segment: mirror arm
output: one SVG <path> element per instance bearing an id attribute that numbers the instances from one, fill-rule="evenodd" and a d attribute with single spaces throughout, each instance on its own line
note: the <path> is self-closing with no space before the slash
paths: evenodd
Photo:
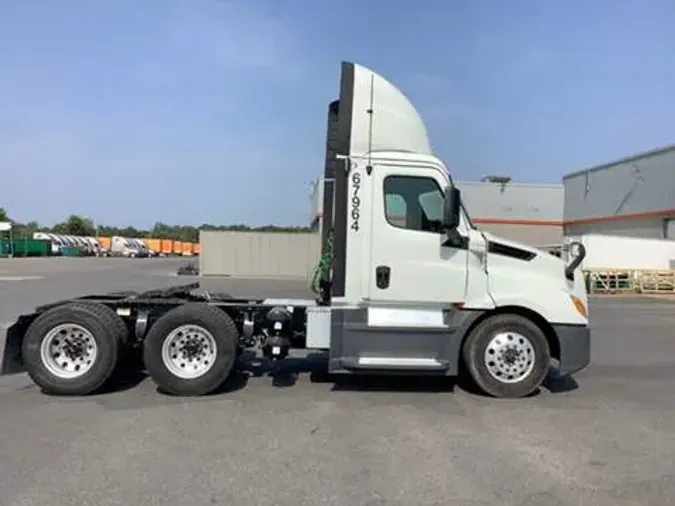
<path id="1" fill-rule="evenodd" d="M 445 239 L 442 246 L 446 247 L 450 247 L 460 249 L 464 249 L 465 246 L 468 245 L 468 237 L 464 236 L 459 233 L 458 229 L 454 228 L 445 231 Z"/>

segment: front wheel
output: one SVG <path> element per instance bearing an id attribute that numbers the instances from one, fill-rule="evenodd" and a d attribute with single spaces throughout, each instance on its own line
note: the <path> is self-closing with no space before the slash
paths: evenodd
<path id="1" fill-rule="evenodd" d="M 511 398 L 523 397 L 532 393 L 541 385 L 547 375 L 550 364 L 550 350 L 546 337 L 539 327 L 530 320 L 518 315 L 500 314 L 489 318 L 482 322 L 471 332 L 463 346 L 463 357 L 464 363 L 472 379 L 481 390 L 494 397 Z"/>

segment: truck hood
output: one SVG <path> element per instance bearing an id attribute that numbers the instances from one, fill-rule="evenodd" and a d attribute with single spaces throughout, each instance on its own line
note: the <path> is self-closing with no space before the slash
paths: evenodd
<path id="1" fill-rule="evenodd" d="M 497 236 L 488 232 L 482 232 L 487 242 L 488 256 L 488 270 L 491 265 L 522 271 L 524 276 L 545 276 L 561 286 L 568 286 L 564 273 L 565 265 L 564 261 L 548 252 L 532 246 L 516 241 Z"/>
<path id="2" fill-rule="evenodd" d="M 519 280 L 523 283 L 533 282 L 545 284 L 552 288 L 574 294 L 586 303 L 587 297 L 583 275 L 580 269 L 576 270 L 574 280 L 568 280 L 565 276 L 565 261 L 547 251 L 522 243 L 497 236 L 486 231 L 482 232 L 488 244 L 488 275 L 491 279 L 495 276 L 503 276 L 511 278 L 513 283 Z"/>
<path id="3" fill-rule="evenodd" d="M 516 250 L 520 250 L 526 252 L 536 255 L 542 254 L 547 252 L 526 244 L 515 241 L 501 237 L 495 235 L 489 232 L 485 231 L 481 231 L 484 236 L 489 243 L 500 244 Z"/>
<path id="4" fill-rule="evenodd" d="M 487 245 L 487 283 L 490 296 L 496 306 L 520 306 L 528 308 L 552 322 L 575 322 L 581 324 L 587 324 L 587 308 L 582 312 L 578 311 L 577 303 L 581 302 L 584 308 L 589 307 L 583 273 L 577 267 L 571 280 L 566 277 L 565 272 L 566 265 L 564 261 L 544 250 L 515 241 L 509 240 L 486 232 L 483 234 Z"/>

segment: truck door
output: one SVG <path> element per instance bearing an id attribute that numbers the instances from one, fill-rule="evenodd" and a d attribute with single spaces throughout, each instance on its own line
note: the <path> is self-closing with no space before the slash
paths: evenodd
<path id="1" fill-rule="evenodd" d="M 447 236 L 441 228 L 445 182 L 438 170 L 423 167 L 402 171 L 400 167 L 377 165 L 372 172 L 373 183 L 372 230 L 369 294 L 371 302 L 439 306 L 464 301 L 467 278 L 467 247 L 462 245 L 447 246 Z"/>

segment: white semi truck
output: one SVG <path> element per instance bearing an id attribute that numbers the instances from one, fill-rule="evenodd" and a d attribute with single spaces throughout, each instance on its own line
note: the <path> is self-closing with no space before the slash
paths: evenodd
<path id="1" fill-rule="evenodd" d="M 140 246 L 131 239 L 119 236 L 113 236 L 111 240 L 111 247 L 110 252 L 112 256 L 121 256 L 127 258 L 135 258 L 143 256 Z"/>
<path id="2" fill-rule="evenodd" d="M 554 359 L 560 376 L 584 369 L 591 359 L 586 287 L 578 267 L 584 256 L 583 245 L 568 264 L 546 252 L 495 236 L 474 227 L 444 163 L 433 154 L 423 121 L 403 93 L 378 74 L 358 64 L 342 62 L 340 97 L 329 105 L 321 232 L 323 239 L 322 259 L 315 280 L 316 300 L 242 299 L 205 292 L 196 284 L 146 292 L 93 295 L 46 305 L 18 318 L 8 332 L 3 363 L 3 373 L 26 371 L 45 393 L 82 395 L 98 390 L 132 349 L 142 352 L 143 365 L 160 388 L 176 395 L 202 395 L 217 389 L 229 376 L 242 349 L 257 347 L 270 359 L 283 360 L 292 347 L 327 351 L 330 374 L 428 374 L 452 376 L 465 372 L 486 394 L 499 397 L 521 397 L 532 393 L 544 380 Z"/>

